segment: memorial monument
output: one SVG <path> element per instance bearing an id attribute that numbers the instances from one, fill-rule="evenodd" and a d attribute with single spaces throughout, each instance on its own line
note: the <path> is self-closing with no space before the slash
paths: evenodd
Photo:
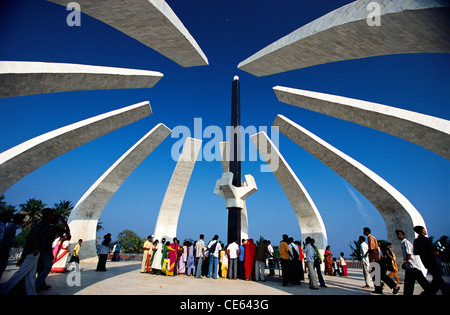
<path id="1" fill-rule="evenodd" d="M 217 181 L 214 192 L 226 200 L 226 207 L 228 210 L 228 215 L 227 244 L 235 241 L 239 242 L 241 238 L 241 212 L 245 207 L 244 200 L 257 190 L 256 184 L 252 175 L 244 175 L 247 183 L 243 183 L 241 177 L 241 157 L 240 152 L 241 148 L 240 117 L 240 87 L 239 78 L 235 75 L 232 85 L 231 119 L 230 146 L 230 152 L 224 155 L 225 159 L 229 158 L 229 172 L 223 173 L 222 178 Z"/>

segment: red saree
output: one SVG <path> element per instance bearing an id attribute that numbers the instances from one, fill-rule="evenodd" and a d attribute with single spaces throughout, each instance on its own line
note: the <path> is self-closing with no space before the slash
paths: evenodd
<path id="1" fill-rule="evenodd" d="M 333 275 L 333 270 L 332 263 L 333 265 L 332 255 L 331 251 L 327 250 L 326 249 L 324 253 L 325 261 L 325 274 L 329 275 Z"/>
<path id="2" fill-rule="evenodd" d="M 173 276 L 175 271 L 175 264 L 177 260 L 179 245 L 175 243 L 171 243 L 168 247 L 167 245 L 169 264 L 169 265 L 167 269 L 166 275 L 171 276 Z"/>
<path id="3" fill-rule="evenodd" d="M 245 256 L 244 261 L 245 279 L 248 280 L 252 280 L 254 279 L 253 270 L 255 258 L 255 254 L 256 246 L 254 243 L 253 239 L 248 239 L 245 245 Z"/>

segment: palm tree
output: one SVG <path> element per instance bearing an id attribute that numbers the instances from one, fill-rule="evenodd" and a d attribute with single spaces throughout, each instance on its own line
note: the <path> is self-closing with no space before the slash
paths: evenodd
<path id="1" fill-rule="evenodd" d="M 28 200 L 23 204 L 19 204 L 20 208 L 19 213 L 22 213 L 26 215 L 22 225 L 23 229 L 26 229 L 31 227 L 35 224 L 40 220 L 42 214 L 42 210 L 48 205 L 46 204 L 40 200 L 35 198 L 33 198 Z"/>
<path id="2" fill-rule="evenodd" d="M 55 214 L 61 218 L 65 220 L 66 220 L 69 218 L 70 214 L 74 207 L 71 201 L 70 201 L 63 200 L 58 203 L 55 203 L 53 209 L 55 210 Z"/>
<path id="3" fill-rule="evenodd" d="M 4 195 L 1 195 L 0 198 L 0 213 L 7 212 L 11 212 L 13 215 L 16 210 L 16 206 L 11 205 L 4 201 L 5 198 Z"/>
<path id="4" fill-rule="evenodd" d="M 103 226 L 103 222 L 99 219 L 97 224 L 96 231 L 96 232 L 100 231 L 104 229 Z"/>
<path id="5" fill-rule="evenodd" d="M 361 244 L 359 240 L 357 241 L 353 241 L 353 245 L 350 241 L 349 245 L 351 249 L 351 253 L 350 256 L 355 260 L 361 260 L 360 249 Z"/>
<path id="6" fill-rule="evenodd" d="M 5 198 L 3 194 L 0 196 L 0 210 L 4 208 L 7 204 L 8 203 L 4 202 L 4 200 Z"/>
<path id="7" fill-rule="evenodd" d="M 12 205 L 8 205 L 10 204 L 3 206 L 1 212 L 11 212 L 11 214 L 14 214 L 16 211 L 16 207 Z"/>

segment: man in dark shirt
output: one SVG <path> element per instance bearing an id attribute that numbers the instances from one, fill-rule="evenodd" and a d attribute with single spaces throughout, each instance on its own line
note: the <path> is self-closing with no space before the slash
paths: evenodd
<path id="1" fill-rule="evenodd" d="M 256 248 L 255 259 L 255 277 L 256 281 L 265 281 L 265 273 L 266 255 L 269 256 L 270 254 L 268 248 L 267 242 L 268 241 L 264 240 L 263 241 L 259 243 L 258 247 Z"/>
<path id="2" fill-rule="evenodd" d="M 53 250 L 52 245 L 57 236 L 62 236 L 65 234 L 70 234 L 70 230 L 67 222 L 61 220 L 65 227 L 58 226 L 60 221 L 61 217 L 55 214 L 54 210 L 50 208 L 47 208 L 43 210 L 50 212 L 51 219 L 45 230 L 45 234 L 43 238 L 42 238 L 40 254 L 37 268 L 36 289 L 37 291 L 49 289 L 50 287 L 45 282 L 46 278 L 50 272 L 53 264 Z"/>
<path id="3" fill-rule="evenodd" d="M 423 264 L 428 270 L 431 274 L 433 278 L 429 288 L 424 294 L 429 294 L 434 295 L 440 290 L 445 295 L 449 295 L 449 290 L 444 280 L 443 280 L 440 260 L 439 257 L 439 252 L 434 247 L 430 239 L 426 237 L 427 233 L 423 226 L 415 226 L 414 231 L 419 235 L 414 241 L 414 255 L 419 255 L 421 259 Z"/>

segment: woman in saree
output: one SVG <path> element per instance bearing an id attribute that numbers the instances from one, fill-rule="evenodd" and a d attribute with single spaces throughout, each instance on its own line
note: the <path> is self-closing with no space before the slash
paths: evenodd
<path id="1" fill-rule="evenodd" d="M 333 256 L 330 250 L 330 246 L 328 245 L 325 250 L 324 254 L 325 266 L 325 274 L 329 275 L 333 275 L 333 261 L 332 256 Z"/>
<path id="2" fill-rule="evenodd" d="M 147 252 L 145 267 L 145 272 L 150 273 L 152 273 L 152 261 L 155 245 L 155 243 L 149 243 L 151 244 Z"/>
<path id="3" fill-rule="evenodd" d="M 245 245 L 245 253 L 244 264 L 245 276 L 245 280 L 249 281 L 250 280 L 254 280 L 254 274 L 253 270 L 255 258 L 255 254 L 256 246 L 253 239 L 248 239 Z"/>
<path id="4" fill-rule="evenodd" d="M 163 243 L 159 243 L 158 239 L 157 241 L 156 239 L 153 246 L 153 252 L 152 259 L 151 257 L 152 262 L 151 266 L 152 272 L 158 275 L 161 273 L 162 266 L 161 261 L 162 261 Z"/>
<path id="5" fill-rule="evenodd" d="M 228 273 L 228 256 L 225 250 L 221 250 L 220 254 L 220 258 L 219 261 L 221 265 L 221 276 L 222 278 L 226 278 Z"/>
<path id="6" fill-rule="evenodd" d="M 179 271 L 178 269 L 179 274 L 186 274 L 187 257 L 188 251 L 188 244 L 189 243 L 185 242 L 183 244 L 181 255 L 179 259 Z"/>
<path id="7" fill-rule="evenodd" d="M 67 259 L 69 255 L 69 242 L 71 238 L 71 236 L 69 235 L 65 235 L 59 239 L 53 251 L 53 264 L 51 270 L 51 272 L 57 272 L 61 273 L 65 271 Z"/>
<path id="8" fill-rule="evenodd" d="M 168 255 L 167 255 L 169 262 L 167 268 L 166 276 L 172 276 L 177 273 L 176 272 L 176 263 L 178 258 L 178 254 L 180 245 L 177 243 L 177 239 L 175 237 L 172 244 L 171 242 L 167 247 L 167 251 Z"/>

